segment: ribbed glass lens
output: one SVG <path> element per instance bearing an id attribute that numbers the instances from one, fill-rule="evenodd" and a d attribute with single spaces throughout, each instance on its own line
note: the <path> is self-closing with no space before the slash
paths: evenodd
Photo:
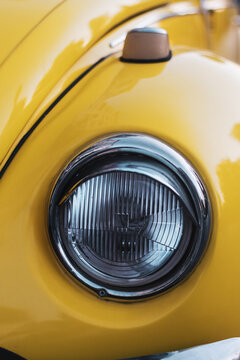
<path id="1" fill-rule="evenodd" d="M 180 244 L 183 232 L 185 217 L 182 203 L 171 189 L 157 181 L 147 176 L 127 171 L 114 171 L 95 176 L 79 184 L 61 206 L 60 213 L 62 226 L 61 230 L 66 249 L 79 267 L 85 272 L 104 282 L 108 278 L 108 283 L 117 284 L 124 286 L 132 286 L 139 283 L 143 284 L 149 281 L 149 275 L 154 273 L 162 267 L 173 255 Z"/>

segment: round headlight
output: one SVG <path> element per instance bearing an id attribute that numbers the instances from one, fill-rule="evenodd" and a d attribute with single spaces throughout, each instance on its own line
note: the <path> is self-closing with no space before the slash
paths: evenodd
<path id="1" fill-rule="evenodd" d="M 123 134 L 106 138 L 87 148 L 72 161 L 61 174 L 52 193 L 49 215 L 49 228 L 53 247 L 64 266 L 79 280 L 101 296 L 114 298 L 133 299 L 149 296 L 162 292 L 182 280 L 197 264 L 206 246 L 210 228 L 210 208 L 206 191 L 200 179 L 192 167 L 180 154 L 164 143 L 149 136 L 137 134 Z"/>

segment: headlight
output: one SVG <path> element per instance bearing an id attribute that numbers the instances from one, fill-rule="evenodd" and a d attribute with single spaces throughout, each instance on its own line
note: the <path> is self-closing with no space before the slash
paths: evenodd
<path id="1" fill-rule="evenodd" d="M 205 189 L 200 179 L 192 167 L 180 154 L 164 143 L 149 136 L 138 134 L 123 134 L 106 138 L 87 148 L 66 167 L 60 176 L 52 193 L 49 215 L 49 226 L 52 244 L 60 260 L 72 275 L 101 296 L 115 298 L 136 299 L 160 293 L 181 281 L 197 264 L 206 246 L 210 228 L 210 207 Z"/>

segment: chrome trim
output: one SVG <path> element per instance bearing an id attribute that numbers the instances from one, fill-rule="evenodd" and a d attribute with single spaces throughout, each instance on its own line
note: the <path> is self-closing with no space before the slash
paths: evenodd
<path id="1" fill-rule="evenodd" d="M 200 360 L 240 360 L 240 338 L 232 338 L 225 340 L 203 345 L 197 346 L 190 348 L 178 351 L 171 352 L 140 357 L 137 357 L 129 359 L 124 360 L 165 360 L 169 359 L 174 360 L 191 360 L 195 359 Z"/>
<path id="2" fill-rule="evenodd" d="M 167 4 L 163 5 L 159 8 L 148 12 L 146 15 L 142 16 L 139 22 L 134 24 L 134 28 L 139 28 L 148 27 L 155 24 L 159 22 L 170 18 L 187 16 L 192 15 L 203 14 L 205 19 L 205 26 L 206 24 L 206 14 L 210 11 L 214 11 L 221 10 L 234 7 L 236 6 L 234 0 L 210 0 L 206 2 L 205 0 L 201 0 L 201 6 L 194 6 L 188 2 L 185 1 L 177 3 L 171 4 Z M 123 43 L 126 37 L 127 33 L 126 31 L 108 44 L 110 48 L 114 48 Z M 208 24 L 208 18 L 207 21 Z"/>
<path id="3" fill-rule="evenodd" d="M 51 197 L 49 211 L 49 229 L 52 246 L 61 262 L 70 273 L 89 288 L 94 291 L 101 297 L 108 297 L 118 299 L 138 299 L 155 295 L 168 289 L 184 279 L 195 267 L 199 261 L 207 245 L 209 237 L 211 220 L 211 211 L 210 202 L 204 184 L 190 163 L 179 153 L 170 146 L 163 142 L 149 135 L 128 133 L 124 133 L 106 137 L 86 148 L 68 164 L 61 174 L 57 181 Z M 133 155 L 142 156 L 168 169 L 172 176 L 177 178 L 190 200 L 197 223 L 195 230 L 188 245 L 187 251 L 184 249 L 184 254 L 177 262 L 178 267 L 173 267 L 170 272 L 164 271 L 164 277 L 154 283 L 148 284 L 148 287 L 137 289 L 132 288 L 120 289 L 115 286 L 101 285 L 79 270 L 66 253 L 61 236 L 59 220 L 60 209 L 58 205 L 65 194 L 80 180 L 89 174 L 83 175 L 87 164 L 96 164 L 96 172 L 98 164 L 103 160 L 115 157 L 116 161 L 123 153 L 127 153 L 129 158 Z M 182 197 L 183 192 L 179 193 Z"/>

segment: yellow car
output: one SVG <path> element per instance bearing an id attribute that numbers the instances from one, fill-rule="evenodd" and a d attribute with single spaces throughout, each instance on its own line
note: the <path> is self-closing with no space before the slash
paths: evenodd
<path id="1" fill-rule="evenodd" d="M 167 1 L 163 0 L 0 0 L 0 7 L 0 222 L 0 335 L 1 359 L 14 353 L 28 360 L 123 359 L 148 355 L 150 359 L 236 359 L 240 352 L 240 280 L 240 67 L 240 39 L 239 2 L 212 0 Z M 209 343 L 215 343 L 180 352 L 175 351 Z"/>

